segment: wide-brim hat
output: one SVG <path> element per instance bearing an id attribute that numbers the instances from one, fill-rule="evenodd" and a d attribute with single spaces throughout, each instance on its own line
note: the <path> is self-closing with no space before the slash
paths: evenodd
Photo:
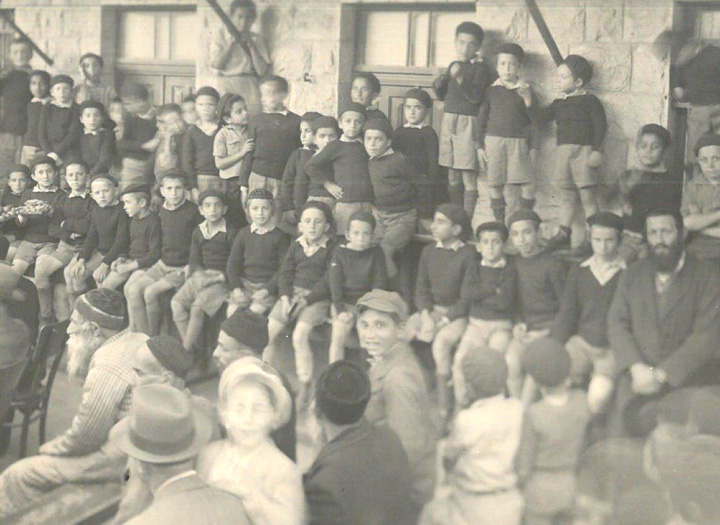
<path id="1" fill-rule="evenodd" d="M 187 394 L 169 385 L 143 385 L 135 389 L 130 414 L 115 425 L 109 433 L 109 442 L 131 457 L 148 463 L 161 464 L 175 463 L 188 460 L 197 456 L 203 446 L 209 442 L 213 433 L 213 422 L 203 411 L 194 406 Z"/>
<path id="2" fill-rule="evenodd" d="M 11 265 L 4 261 L 0 261 L 0 300 L 7 300 L 20 301 L 25 299 L 24 295 L 17 287 L 21 276 L 15 271 Z"/>

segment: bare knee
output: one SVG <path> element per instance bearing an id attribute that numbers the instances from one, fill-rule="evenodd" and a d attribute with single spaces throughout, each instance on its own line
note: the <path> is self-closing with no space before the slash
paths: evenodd
<path id="1" fill-rule="evenodd" d="M 509 332 L 503 330 L 497 331 L 491 334 L 488 340 L 488 346 L 492 349 L 504 353 L 506 352 L 510 344 L 511 340 L 511 336 Z"/>

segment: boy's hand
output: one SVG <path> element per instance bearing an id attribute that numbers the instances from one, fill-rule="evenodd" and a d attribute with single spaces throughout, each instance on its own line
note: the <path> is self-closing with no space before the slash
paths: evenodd
<path id="1" fill-rule="evenodd" d="M 525 104 L 526 108 L 530 108 L 532 105 L 532 91 L 528 85 L 524 84 L 517 88 L 517 93 L 523 100 Z"/>
<path id="2" fill-rule="evenodd" d="M 78 260 L 74 270 L 74 277 L 79 280 L 84 278 L 84 277 L 86 273 L 85 261 L 83 260 Z"/>
<path id="3" fill-rule="evenodd" d="M 655 393 L 659 390 L 661 385 L 657 380 L 653 368 L 643 363 L 636 363 L 630 367 L 630 369 L 632 380 L 632 388 L 634 392 L 643 395 L 650 395 Z"/>
<path id="4" fill-rule="evenodd" d="M 684 88 L 680 87 L 675 87 L 672 92 L 674 97 L 677 101 L 681 102 L 685 101 L 686 95 L 686 91 Z"/>
<path id="5" fill-rule="evenodd" d="M 254 139 L 251 138 L 246 140 L 242 147 L 240 151 L 240 155 L 244 157 L 246 155 L 250 152 L 254 151 L 255 147 L 255 143 Z"/>
<path id="6" fill-rule="evenodd" d="M 305 298 L 301 297 L 295 303 L 294 308 L 290 311 L 291 317 L 292 319 L 296 319 L 304 308 L 308 305 L 307 301 Z"/>
<path id="7" fill-rule="evenodd" d="M 448 70 L 448 73 L 452 79 L 455 79 L 459 77 L 461 69 L 461 65 L 459 62 L 455 61 L 450 66 Z"/>
<path id="8" fill-rule="evenodd" d="M 343 198 L 343 192 L 342 188 L 338 185 L 332 182 L 326 182 L 324 185 L 325 189 L 336 199 L 339 200 Z"/>
<path id="9" fill-rule="evenodd" d="M 512 331 L 513 335 L 513 337 L 517 339 L 521 339 L 524 338 L 527 333 L 527 325 L 524 323 L 519 323 L 514 326 Z"/>
<path id="10" fill-rule="evenodd" d="M 477 157 L 479 166 L 479 170 L 481 173 L 486 172 L 488 159 L 485 150 L 482 148 L 478 148 L 477 151 Z"/>
<path id="11" fill-rule="evenodd" d="M 93 278 L 98 285 L 99 285 L 106 279 L 110 269 L 109 265 L 105 263 L 101 263 L 98 267 L 93 273 Z"/>
<path id="12" fill-rule="evenodd" d="M 261 288 L 252 294 L 252 297 L 253 301 L 257 301 L 262 300 L 268 297 L 269 296 L 269 292 L 266 288 Z"/>
<path id="13" fill-rule="evenodd" d="M 598 151 L 592 151 L 589 157 L 588 162 L 589 167 L 594 168 L 598 168 L 601 166 L 602 162 L 602 154 Z"/>
<path id="14" fill-rule="evenodd" d="M 284 295 L 280 298 L 281 306 L 282 313 L 283 317 L 289 317 L 289 315 L 293 305 L 290 297 Z"/>
<path id="15" fill-rule="evenodd" d="M 239 304 L 243 304 L 247 302 L 247 297 L 243 290 L 240 288 L 234 288 L 231 294 L 232 301 Z"/>

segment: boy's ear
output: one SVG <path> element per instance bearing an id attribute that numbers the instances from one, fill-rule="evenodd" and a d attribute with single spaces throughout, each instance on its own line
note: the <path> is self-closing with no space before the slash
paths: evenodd
<path id="1" fill-rule="evenodd" d="M 585 83 L 582 78 L 575 78 L 574 81 L 576 88 L 580 89 L 580 88 L 584 87 Z"/>
<path id="2" fill-rule="evenodd" d="M 452 231 L 455 236 L 458 237 L 461 235 L 462 231 L 462 226 L 458 224 L 453 224 L 452 227 Z"/>

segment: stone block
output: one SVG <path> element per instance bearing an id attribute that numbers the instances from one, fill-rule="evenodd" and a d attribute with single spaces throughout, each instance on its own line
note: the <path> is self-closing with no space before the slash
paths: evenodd
<path id="1" fill-rule="evenodd" d="M 476 9 L 476 20 L 485 30 L 488 34 L 486 39 L 503 41 L 507 40 L 514 41 L 522 41 L 527 40 L 528 28 L 528 20 L 529 16 L 527 10 L 521 5 L 511 5 L 499 6 L 497 1 L 494 6 L 482 5 L 478 5 Z"/>
<path id="2" fill-rule="evenodd" d="M 536 91 L 546 91 L 550 92 L 554 90 L 554 82 L 556 71 L 556 66 L 547 48 L 543 42 L 529 42 L 522 44 L 526 54 L 523 70 L 523 75 Z M 566 55 L 567 48 L 560 47 L 562 55 Z"/>
<path id="3" fill-rule="evenodd" d="M 321 41 L 323 42 L 314 42 L 312 46 L 311 67 L 310 72 L 314 82 L 321 83 L 331 83 L 337 79 L 338 73 L 336 54 L 336 45 L 333 43 Z"/>
<path id="4" fill-rule="evenodd" d="M 262 10 L 259 14 L 259 18 L 255 25 L 259 33 L 264 35 L 270 49 L 274 50 L 279 44 L 291 41 L 293 40 L 293 19 L 295 15 L 295 7 L 289 8 L 267 8 Z"/>
<path id="5" fill-rule="evenodd" d="M 668 93 L 669 85 L 669 53 L 657 55 L 658 47 L 651 44 L 638 44 L 633 46 L 631 91 L 635 93 L 655 93 L 664 95 Z"/>
<path id="6" fill-rule="evenodd" d="M 618 44 L 589 43 L 570 46 L 569 53 L 581 55 L 591 62 L 593 69 L 593 77 L 589 87 L 607 92 L 624 92 L 630 89 L 632 67 L 631 46 L 626 44 Z"/>
<path id="7" fill-rule="evenodd" d="M 669 0 L 627 0 L 624 11 L 624 29 L 623 36 L 626 41 L 641 43 L 651 43 L 664 32 L 671 29 L 672 21 L 672 7 L 673 3 Z"/>
<path id="8" fill-rule="evenodd" d="M 302 81 L 305 73 L 310 71 L 312 62 L 312 46 L 310 43 L 297 42 L 293 43 L 286 43 L 280 44 L 274 54 L 273 61 L 273 68 L 275 73 L 291 81 Z"/>
<path id="9" fill-rule="evenodd" d="M 585 31 L 585 11 L 584 7 L 566 7 L 554 0 L 546 0 L 538 2 L 540 10 L 555 41 L 559 47 L 574 43 L 578 43 L 584 41 Z M 529 22 L 528 40 L 538 42 L 542 42 L 542 38 L 532 18 Z"/>
<path id="10" fill-rule="evenodd" d="M 588 0 L 586 7 L 586 27 L 585 40 L 591 42 L 616 42 L 622 40 L 624 20 L 623 11 L 623 4 L 622 0 Z"/>
<path id="11" fill-rule="evenodd" d="M 600 93 L 598 95 L 605 109 L 608 122 L 608 137 L 619 139 L 624 138 L 633 141 L 638 131 L 645 123 L 665 123 L 667 99 L 661 95 L 651 95 L 627 93 Z"/>
<path id="12" fill-rule="evenodd" d="M 312 110 L 317 111 L 323 114 L 335 114 L 337 107 L 337 92 L 336 87 L 332 84 L 320 84 L 300 82 L 292 82 L 289 100 L 289 106 L 291 110 L 299 114 Z"/>
<path id="13" fill-rule="evenodd" d="M 296 40 L 335 40 L 339 38 L 340 15 L 339 7 L 334 7 L 318 8 L 306 7 L 296 8 L 295 13 L 293 27 L 293 35 Z"/>

